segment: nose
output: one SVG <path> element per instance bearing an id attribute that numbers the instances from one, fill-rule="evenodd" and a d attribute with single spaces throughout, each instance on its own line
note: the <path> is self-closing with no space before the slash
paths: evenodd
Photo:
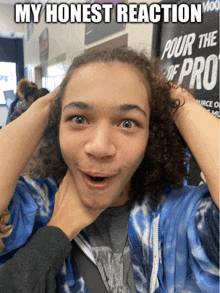
<path id="1" fill-rule="evenodd" d="M 111 134 L 111 129 L 104 124 L 102 125 L 101 125 L 95 129 L 94 130 L 91 135 L 92 136 L 85 146 L 85 152 L 90 155 L 94 156 L 94 157 L 99 159 L 104 158 L 109 158 L 114 156 L 116 151 L 115 145 L 113 141 L 112 132 Z"/>

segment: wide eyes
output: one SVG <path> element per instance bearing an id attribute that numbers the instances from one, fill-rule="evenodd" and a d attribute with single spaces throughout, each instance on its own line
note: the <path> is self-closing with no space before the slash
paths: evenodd
<path id="1" fill-rule="evenodd" d="M 123 120 L 120 124 L 121 127 L 129 129 L 130 128 L 137 126 L 137 123 L 136 122 L 132 120 L 126 119 L 127 120 Z"/>
<path id="2" fill-rule="evenodd" d="M 83 116 L 74 116 L 73 118 L 72 116 L 72 120 L 75 124 L 79 125 L 88 124 L 88 120 Z"/>
<path id="3" fill-rule="evenodd" d="M 116 125 L 125 129 L 130 129 L 138 126 L 138 125 L 134 120 L 128 119 L 124 119 L 118 124 Z M 89 124 L 89 122 L 85 116 L 77 115 L 76 115 L 71 118 L 71 121 L 77 125 L 85 125 Z"/>

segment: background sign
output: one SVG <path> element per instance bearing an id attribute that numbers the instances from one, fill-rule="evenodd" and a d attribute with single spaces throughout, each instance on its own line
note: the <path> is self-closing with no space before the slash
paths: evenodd
<path id="1" fill-rule="evenodd" d="M 162 34 L 160 50 L 160 56 L 164 63 L 164 65 L 168 71 L 168 79 L 173 80 L 189 89 L 195 89 L 194 94 L 198 102 L 214 115 L 220 118 L 219 107 L 219 62 L 220 57 L 219 50 L 219 16 L 220 2 L 207 0 L 205 1 L 195 0 L 197 1 L 188 1 L 188 3 L 202 3 L 203 9 L 203 19 L 202 23 L 187 23 L 183 24 L 179 23 L 174 24 L 168 23 L 162 25 Z"/>
<path id="2" fill-rule="evenodd" d="M 190 1 L 183 1 L 188 4 L 193 3 L 202 3 L 203 13 L 203 19 L 202 23 L 161 23 L 155 26 L 154 49 L 155 55 L 163 60 L 164 65 L 167 70 L 167 76 L 169 80 L 173 80 L 189 89 L 193 89 L 196 100 L 216 117 L 220 118 L 219 105 L 220 107 L 219 96 L 219 64 L 220 60 L 219 47 L 219 20 L 220 0 L 206 0 L 204 1 L 198 0 Z M 189 170 L 190 176 L 187 184 L 197 185 L 201 182 L 200 169 L 193 156 L 191 156 Z M 159 50 L 155 47 L 159 44 Z M 169 3 L 177 3 L 173 1 Z"/>
<path id="3" fill-rule="evenodd" d="M 40 57 L 40 61 L 43 62 L 48 61 L 49 51 L 49 41 L 48 28 L 45 28 L 43 32 L 41 34 L 39 38 L 39 45 Z"/>

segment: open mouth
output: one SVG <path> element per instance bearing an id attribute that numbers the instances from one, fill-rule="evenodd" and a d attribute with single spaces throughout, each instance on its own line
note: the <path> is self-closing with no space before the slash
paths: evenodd
<path id="1" fill-rule="evenodd" d="M 91 181 L 96 182 L 102 182 L 106 179 L 110 177 L 95 177 L 88 175 L 88 177 L 89 177 Z"/>
<path id="2" fill-rule="evenodd" d="M 87 173 L 82 172 L 84 173 L 83 174 L 85 181 L 87 184 L 89 186 L 93 188 L 102 188 L 107 187 L 112 180 L 115 176 L 93 176 Z"/>

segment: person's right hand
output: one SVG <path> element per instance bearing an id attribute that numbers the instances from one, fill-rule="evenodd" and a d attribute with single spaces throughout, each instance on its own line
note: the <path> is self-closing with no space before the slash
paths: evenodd
<path id="1" fill-rule="evenodd" d="M 59 228 L 66 234 L 70 241 L 84 228 L 93 223 L 103 210 L 95 210 L 85 207 L 80 198 L 77 191 L 74 180 L 69 170 L 68 170 L 60 185 L 60 186 L 55 196 L 55 202 L 54 211 L 52 217 L 47 226 L 55 226 Z"/>

